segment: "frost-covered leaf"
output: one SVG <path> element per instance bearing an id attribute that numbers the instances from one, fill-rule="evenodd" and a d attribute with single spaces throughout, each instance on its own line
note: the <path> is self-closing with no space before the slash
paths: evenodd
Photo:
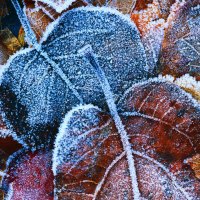
<path id="1" fill-rule="evenodd" d="M 7 199 L 14 200 L 24 199 L 27 200 L 37 200 L 42 199 L 49 200 L 53 200 L 54 193 L 53 192 L 53 178 L 51 158 L 52 157 L 51 152 L 43 151 L 42 150 L 35 152 L 26 152 L 25 150 L 21 150 L 14 155 L 10 157 L 8 163 L 7 161 L 8 168 L 4 177 L 2 186 L 5 192 L 9 198 Z"/>
<path id="2" fill-rule="evenodd" d="M 164 75 L 169 74 L 175 77 L 179 77 L 187 73 L 194 76 L 200 81 L 200 39 L 199 35 L 200 29 L 200 4 L 199 0 L 188 0 L 177 10 L 174 11 L 169 18 L 168 23 L 168 27 L 166 30 L 164 39 L 162 45 L 162 49 L 160 59 L 160 70 Z"/>
<path id="3" fill-rule="evenodd" d="M 106 109 L 106 105 L 103 92 L 91 65 L 81 54 L 77 53 L 79 49 L 88 44 L 92 46 L 96 55 L 99 65 L 103 69 L 115 96 L 115 100 L 118 100 L 125 90 L 130 87 L 133 83 L 148 77 L 148 68 L 146 62 L 146 55 L 137 30 L 133 23 L 130 20 L 114 10 L 103 8 L 91 8 L 87 7 L 69 11 L 57 22 L 54 29 L 49 35 L 39 50 L 31 49 L 27 49 L 16 54 L 7 64 L 7 69 L 4 74 L 0 90 L 3 108 L 7 118 L 14 128 L 18 135 L 32 146 L 35 145 L 35 141 L 47 144 L 51 140 L 52 132 L 56 133 L 61 120 L 64 116 L 72 107 L 82 103 L 92 103 Z"/>
<path id="4" fill-rule="evenodd" d="M 191 167 L 194 171 L 197 178 L 200 179 L 200 154 L 198 154 L 194 156 L 193 157 L 186 160 L 186 163 L 189 163 Z"/>
<path id="5" fill-rule="evenodd" d="M 160 75 L 159 76 L 160 79 L 163 80 L 171 82 L 177 85 L 187 92 L 190 93 L 200 104 L 200 81 L 196 81 L 196 79 L 188 74 L 186 74 L 184 75 L 179 78 L 174 78 L 173 76 L 169 75 L 164 76 Z"/>
<path id="6" fill-rule="evenodd" d="M 142 13 L 145 14 L 146 12 L 146 16 L 153 17 L 156 19 L 156 17 L 162 18 L 166 20 L 169 14 L 170 14 L 171 6 L 177 1 L 175 0 L 137 0 L 136 3 L 134 10 L 137 11 L 139 11 L 141 15 Z M 155 15 L 157 12 L 157 17 L 156 15 Z M 154 13 L 154 16 L 153 14 Z"/>
<path id="7" fill-rule="evenodd" d="M 195 200 L 200 199 L 199 180 L 196 178 L 192 169 L 184 160 L 190 158 L 200 152 L 200 106 L 186 93 L 173 84 L 152 80 L 152 81 L 136 85 L 127 92 L 120 102 L 122 120 L 128 133 L 133 155 L 134 155 L 138 182 L 141 195 L 141 199 L 170 199 L 179 200 L 191 199 Z M 123 150 L 122 143 L 114 123 L 108 114 L 91 105 L 88 105 L 75 108 L 67 114 L 56 139 L 55 148 L 53 156 L 53 170 L 56 177 L 56 194 L 59 199 L 84 199 L 88 200 L 93 199 L 133 199 L 131 180 L 129 173 L 128 164 L 125 151 Z"/>
<path id="8" fill-rule="evenodd" d="M 2 44 L 1 40 L 0 42 L 0 65 L 1 65 L 5 64 L 9 57 L 10 51 L 6 48 L 4 44 Z"/>
<path id="9" fill-rule="evenodd" d="M 162 42 L 164 35 L 164 30 L 166 22 L 164 17 L 162 16 L 161 7 L 160 3 L 161 4 L 167 1 L 160 2 L 156 0 L 152 1 L 150 0 L 146 1 L 137 1 L 135 8 L 131 14 L 131 18 L 136 24 L 141 34 L 142 40 L 146 51 L 148 63 L 151 73 L 156 74 L 157 72 L 157 64 L 159 57 L 160 50 Z"/>
<path id="10" fill-rule="evenodd" d="M 109 0 L 85 0 L 90 4 L 91 4 L 95 6 L 104 6 L 108 5 Z"/>
<path id="11" fill-rule="evenodd" d="M 136 0 L 90 0 L 86 1 L 90 4 L 91 4 L 95 6 L 104 6 L 111 7 L 116 9 L 124 14 L 130 14 L 134 8 L 135 6 Z"/>
<path id="12" fill-rule="evenodd" d="M 136 0 L 110 0 L 108 4 L 110 6 L 115 8 L 121 12 L 125 14 L 130 14 L 134 8 L 136 3 Z"/>
<path id="13" fill-rule="evenodd" d="M 68 10 L 83 6 L 87 6 L 85 5 L 87 4 L 82 1 L 76 1 L 66 9 L 62 11 L 62 13 L 59 13 L 47 4 L 38 1 L 30 0 L 24 0 L 26 13 L 27 16 L 31 26 L 36 35 L 38 40 L 42 38 L 44 32 L 49 24 L 57 19 L 64 11 L 65 13 L 67 9 Z"/>
<path id="14" fill-rule="evenodd" d="M 78 3 L 84 3 L 84 0 L 34 0 L 37 2 L 41 2 L 47 4 L 47 5 L 52 7 L 53 8 L 59 13 L 60 13 L 65 10 L 69 8 L 72 5 Z"/>

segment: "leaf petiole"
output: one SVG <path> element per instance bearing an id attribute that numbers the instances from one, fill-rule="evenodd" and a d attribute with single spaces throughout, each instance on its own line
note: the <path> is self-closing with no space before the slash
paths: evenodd
<path id="1" fill-rule="evenodd" d="M 138 185 L 135 163 L 132 152 L 131 146 L 128 135 L 126 131 L 119 115 L 117 109 L 111 89 L 110 85 L 103 70 L 102 69 L 99 65 L 96 59 L 95 55 L 91 46 L 87 45 L 78 51 L 78 53 L 84 56 L 89 62 L 93 68 L 97 77 L 98 78 L 105 96 L 107 104 L 109 108 L 111 116 L 112 116 L 115 123 L 117 129 L 120 135 L 122 142 L 124 151 L 126 152 L 126 156 L 128 161 L 129 171 L 131 179 L 134 199 L 136 200 L 140 199 L 140 193 Z"/>
<path id="2" fill-rule="evenodd" d="M 15 9 L 21 23 L 24 29 L 26 37 L 26 39 L 29 45 L 33 45 L 37 50 L 39 47 L 35 33 L 34 33 L 28 20 L 27 17 L 21 8 L 18 1 L 16 0 L 11 0 L 12 3 Z"/>

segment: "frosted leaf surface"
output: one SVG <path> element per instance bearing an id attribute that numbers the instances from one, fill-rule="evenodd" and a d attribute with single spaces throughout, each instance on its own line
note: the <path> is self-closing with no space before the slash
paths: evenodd
<path id="1" fill-rule="evenodd" d="M 122 0 L 124 1 L 120 0 L 112 0 L 110 1 L 109 1 L 108 5 L 115 8 L 121 12 L 125 14 L 130 14 L 134 8 L 136 3 L 136 0 Z"/>
<path id="2" fill-rule="evenodd" d="M 64 10 L 68 8 L 70 6 L 76 1 L 78 0 L 36 0 L 36 1 L 45 3 L 53 8 L 59 13 L 60 13 Z"/>
<path id="3" fill-rule="evenodd" d="M 192 97 L 173 84 L 156 80 L 151 81 L 137 84 L 129 90 L 127 92 L 120 102 L 121 112 L 121 117 L 127 131 L 135 159 L 137 173 L 137 177 L 141 194 L 141 199 L 166 199 L 179 200 L 191 199 L 195 200 L 200 199 L 199 186 L 199 181 L 195 176 L 193 169 L 184 160 L 193 156 L 200 152 L 200 147 L 199 143 L 200 139 L 199 131 L 200 127 L 200 107 Z M 122 146 L 122 143 L 114 123 L 109 115 L 101 111 L 96 107 L 89 105 L 76 108 L 67 114 L 58 134 L 55 145 L 55 150 L 53 156 L 53 170 L 56 177 L 55 183 L 56 187 L 56 196 L 60 199 L 84 199 L 88 200 L 93 199 L 133 199 L 131 184 L 126 156 Z"/>
<path id="4" fill-rule="evenodd" d="M 130 87 L 133 83 L 148 77 L 145 51 L 141 42 L 137 29 L 131 21 L 116 11 L 104 8 L 82 8 L 67 12 L 57 23 L 54 23 L 54 29 L 46 38 L 42 45 L 40 50 L 30 49 L 20 52 L 12 58 L 7 65 L 8 69 L 4 74 L 1 86 L 1 98 L 7 118 L 13 126 L 17 133 L 26 141 L 30 142 L 34 145 L 33 141 L 44 139 L 48 141 L 48 136 L 57 131 L 51 128 L 57 128 L 65 114 L 73 107 L 81 103 L 92 103 L 104 109 L 106 105 L 103 93 L 97 78 L 89 62 L 81 55 L 76 52 L 84 46 L 90 44 L 94 50 L 98 61 L 108 79 L 115 96 L 115 100 L 118 100 L 125 90 Z M 21 135 L 25 133 L 32 133 L 26 137 Z"/>
<path id="5" fill-rule="evenodd" d="M 160 75 L 159 74 L 159 79 L 171 82 L 177 85 L 183 89 L 188 92 L 200 103 L 200 81 L 196 81 L 196 79 L 188 74 L 186 74 L 184 75 L 179 78 L 174 78 L 173 76 L 169 75 L 164 76 Z"/>
<path id="6" fill-rule="evenodd" d="M 35 152 L 29 152 L 22 150 L 10 157 L 9 161 L 7 162 L 8 168 L 6 172 L 8 174 L 3 178 L 2 186 L 7 195 L 11 195 L 10 196 L 9 200 L 23 199 L 30 200 L 39 200 L 37 199 L 53 200 L 54 195 L 53 194 L 53 174 L 51 168 L 52 162 L 51 164 L 51 159 L 52 155 L 51 152 L 43 151 L 42 150 Z M 10 191 L 12 188 L 12 192 Z"/>
<path id="7" fill-rule="evenodd" d="M 169 74 L 173 75 L 175 77 L 179 77 L 187 73 L 197 78 L 197 80 L 200 80 L 199 76 L 200 72 L 200 39 L 199 35 L 200 29 L 200 4 L 199 0 L 189 0 L 184 3 L 180 8 L 173 13 L 173 11 L 169 18 L 168 23 L 168 28 L 166 29 L 165 36 L 163 41 L 161 54 L 160 59 L 160 70 L 164 75 Z"/>
<path id="8" fill-rule="evenodd" d="M 49 24 L 57 19 L 62 14 L 68 10 L 70 10 L 79 7 L 88 5 L 86 3 L 80 0 L 76 1 L 75 1 L 66 9 L 61 12 L 57 12 L 51 7 L 47 4 L 37 1 L 24 0 L 26 14 L 31 26 L 37 37 L 38 41 L 42 38 L 44 32 Z"/>

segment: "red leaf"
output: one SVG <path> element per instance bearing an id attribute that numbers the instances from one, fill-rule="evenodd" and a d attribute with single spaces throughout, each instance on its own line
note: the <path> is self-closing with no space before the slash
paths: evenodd
<path id="1" fill-rule="evenodd" d="M 162 48 L 160 60 L 161 69 L 159 70 L 164 74 L 170 74 L 175 77 L 179 77 L 187 73 L 194 76 L 200 81 L 200 65 L 199 67 L 200 59 L 200 53 L 199 46 L 200 38 L 199 40 L 200 15 L 199 0 L 189 0 L 184 2 L 180 8 L 175 7 L 168 19 L 168 27 L 165 32 L 165 36 L 162 44 Z"/>
<path id="2" fill-rule="evenodd" d="M 176 86 L 168 83 L 154 81 L 135 86 L 126 93 L 120 104 L 122 119 L 129 136 L 136 164 L 137 177 L 140 191 L 142 198 L 150 199 L 178 199 L 182 200 L 189 199 L 197 200 L 200 196 L 199 188 L 200 184 L 190 166 L 184 162 L 186 158 L 193 156 L 200 151 L 200 138 L 199 134 L 200 126 L 200 107 L 193 101 L 191 97 Z M 121 141 L 111 117 L 93 106 L 90 105 L 77 108 L 70 112 L 66 117 L 62 125 L 56 141 L 56 148 L 54 152 L 53 167 L 56 178 L 56 192 L 59 199 L 99 199 L 133 199 L 132 189 L 126 154 L 123 149 Z"/>
<path id="3" fill-rule="evenodd" d="M 7 173 L 7 174 L 4 178 L 3 182 L 3 186 L 4 190 L 8 192 L 7 196 L 9 196 L 11 200 L 17 200 L 21 199 L 32 200 L 37 200 L 42 199 L 49 200 L 53 200 L 53 174 L 51 168 L 51 152 L 41 151 L 35 152 L 33 153 L 21 151 L 22 152 L 18 153 L 11 159 Z"/>

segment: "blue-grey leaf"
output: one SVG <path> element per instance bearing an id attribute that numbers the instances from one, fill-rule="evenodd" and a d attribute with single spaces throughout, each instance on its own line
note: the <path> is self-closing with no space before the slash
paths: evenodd
<path id="1" fill-rule="evenodd" d="M 49 34 L 44 42 L 38 48 L 25 50 L 14 56 L 7 65 L 8 69 L 4 73 L 1 82 L 0 97 L 7 120 L 12 126 L 19 136 L 26 141 L 32 146 L 36 142 L 46 140 L 46 143 L 51 143 L 51 136 L 57 132 L 57 128 L 65 114 L 73 107 L 79 104 L 86 103 L 91 103 L 98 106 L 103 109 L 106 109 L 106 104 L 103 92 L 96 76 L 89 62 L 85 59 L 83 55 L 77 53 L 79 49 L 88 44 L 92 47 L 100 66 L 104 71 L 113 92 L 116 102 L 126 90 L 134 83 L 148 78 L 148 69 L 146 59 L 145 51 L 140 39 L 138 31 L 134 24 L 127 18 L 115 10 L 104 8 L 93 8 L 87 7 L 73 10 L 68 12 L 56 22 L 54 28 Z"/>

